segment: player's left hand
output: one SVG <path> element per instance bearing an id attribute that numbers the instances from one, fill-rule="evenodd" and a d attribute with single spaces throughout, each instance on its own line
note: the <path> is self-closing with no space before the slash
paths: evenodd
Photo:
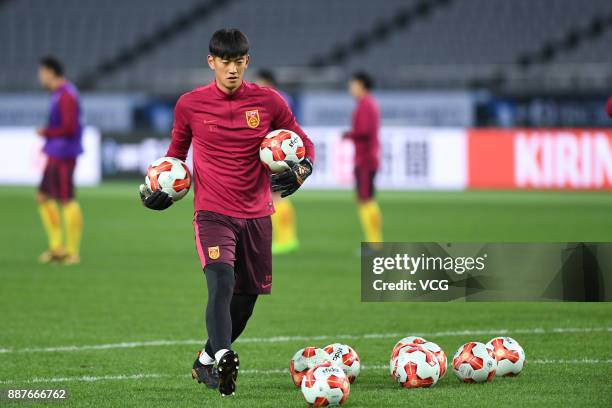
<path id="1" fill-rule="evenodd" d="M 173 204 L 172 198 L 166 193 L 159 189 L 154 192 L 145 184 L 140 184 L 139 190 L 140 198 L 144 206 L 150 209 L 157 210 L 164 210 Z"/>
<path id="2" fill-rule="evenodd" d="M 282 198 L 289 196 L 299 189 L 304 182 L 312 173 L 312 164 L 309 159 L 305 158 L 300 164 L 292 161 L 285 161 L 290 168 L 280 173 L 273 174 L 270 179 L 273 192 L 280 192 Z"/>
<path id="3" fill-rule="evenodd" d="M 36 131 L 37 135 L 40 136 L 44 136 L 44 130 L 46 129 L 42 128 L 38 128 Z"/>

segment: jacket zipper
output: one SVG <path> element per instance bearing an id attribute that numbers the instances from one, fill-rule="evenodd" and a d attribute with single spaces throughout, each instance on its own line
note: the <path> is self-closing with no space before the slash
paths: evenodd
<path id="1" fill-rule="evenodd" d="M 233 100 L 229 99 L 229 105 L 230 119 L 230 123 L 232 126 L 233 128 L 233 114 L 232 101 Z"/>

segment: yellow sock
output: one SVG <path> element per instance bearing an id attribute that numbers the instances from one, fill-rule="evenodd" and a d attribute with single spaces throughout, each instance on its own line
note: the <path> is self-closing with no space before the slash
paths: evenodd
<path id="1" fill-rule="evenodd" d="M 378 205 L 374 200 L 359 204 L 359 214 L 366 242 L 378 243 L 383 241 L 382 232 L 382 216 Z"/>
<path id="2" fill-rule="evenodd" d="M 276 212 L 272 217 L 274 242 L 281 245 L 290 242 L 294 241 L 297 239 L 294 207 L 290 201 L 286 199 L 282 199 L 275 203 Z"/>
<path id="3" fill-rule="evenodd" d="M 40 215 L 48 240 L 49 249 L 54 252 L 62 250 L 62 240 L 61 221 L 59 209 L 57 203 L 53 200 L 47 200 L 38 204 L 38 206 Z"/>
<path id="4" fill-rule="evenodd" d="M 277 203 L 275 203 L 275 211 L 276 212 L 271 215 L 272 228 L 272 236 L 273 244 L 277 243 L 279 240 L 279 231 L 280 225 L 279 210 L 278 206 L 279 207 Z"/>
<path id="5" fill-rule="evenodd" d="M 82 234 L 83 224 L 82 212 L 77 201 L 71 201 L 63 205 L 63 212 L 66 235 L 66 251 L 69 256 L 79 256 L 81 238 Z"/>

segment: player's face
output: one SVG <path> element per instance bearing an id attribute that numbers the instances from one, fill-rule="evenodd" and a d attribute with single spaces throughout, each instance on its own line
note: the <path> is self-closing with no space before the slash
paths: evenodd
<path id="1" fill-rule="evenodd" d="M 47 68 L 41 66 L 38 70 L 38 78 L 40 83 L 43 88 L 50 90 L 52 90 L 52 86 L 55 76 L 53 72 Z"/>
<path id="2" fill-rule="evenodd" d="M 355 98 L 359 98 L 365 93 L 365 89 L 360 81 L 353 79 L 349 81 L 348 88 L 349 93 Z"/>
<path id="3" fill-rule="evenodd" d="M 249 62 L 249 56 L 247 55 L 235 58 L 224 58 L 208 55 L 208 62 L 209 66 L 215 73 L 215 77 L 217 84 L 219 84 L 222 89 L 231 92 L 238 88 L 242 82 L 246 70 Z"/>

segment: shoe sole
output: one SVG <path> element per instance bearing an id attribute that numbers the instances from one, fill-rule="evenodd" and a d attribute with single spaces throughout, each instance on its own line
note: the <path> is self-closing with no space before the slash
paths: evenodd
<path id="1" fill-rule="evenodd" d="M 226 353 L 226 355 L 222 357 L 218 364 L 217 369 L 219 376 L 219 389 L 221 396 L 235 395 L 236 383 L 239 367 L 239 360 L 238 355 L 232 352 L 233 353 Z"/>

